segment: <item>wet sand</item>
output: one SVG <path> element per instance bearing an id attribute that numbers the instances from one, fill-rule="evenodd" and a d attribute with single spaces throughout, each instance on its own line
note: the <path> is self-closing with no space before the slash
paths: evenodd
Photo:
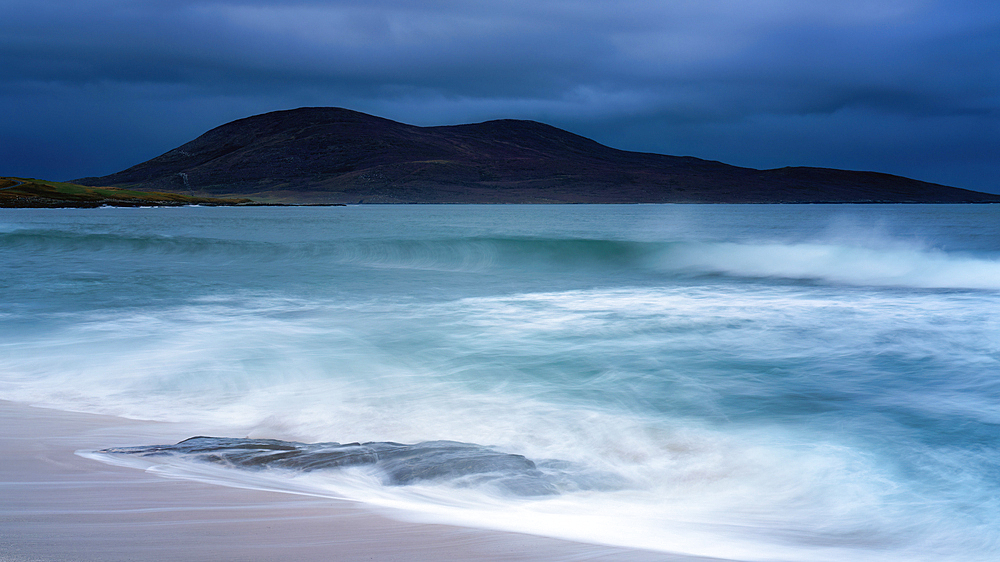
<path id="1" fill-rule="evenodd" d="M 542 560 L 659 561 L 692 561 L 705 559 L 579 543 L 534 536 L 397 520 L 351 502 L 166 479 L 136 469 L 112 466 L 78 456 L 75 450 L 141 444 L 154 436 L 168 443 L 190 436 L 170 434 L 177 430 L 165 424 L 124 420 L 113 417 L 63 412 L 0 401 L 0 562 L 55 561 L 252 561 L 281 560 L 285 562 L 333 560 L 416 561 L 462 560 L 491 561 Z"/>

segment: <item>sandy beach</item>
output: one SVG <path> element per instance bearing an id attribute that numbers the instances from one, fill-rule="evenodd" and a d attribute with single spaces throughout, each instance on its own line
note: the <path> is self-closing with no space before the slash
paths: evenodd
<path id="1" fill-rule="evenodd" d="M 674 561 L 703 559 L 569 542 L 542 537 L 400 521 L 350 502 L 167 479 L 135 469 L 112 466 L 78 456 L 74 451 L 135 442 L 166 431 L 165 424 L 125 420 L 113 417 L 71 413 L 0 401 L 0 452 L 0 560 L 5 562 L 38 561 L 205 561 L 424 560 L 583 560 Z"/>

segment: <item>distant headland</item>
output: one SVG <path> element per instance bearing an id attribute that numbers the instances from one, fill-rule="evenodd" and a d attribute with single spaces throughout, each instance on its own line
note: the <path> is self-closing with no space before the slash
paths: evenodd
<path id="1" fill-rule="evenodd" d="M 222 125 L 169 152 L 115 174 L 73 180 L 76 184 L 179 194 L 191 197 L 236 198 L 287 204 L 380 203 L 969 203 L 1000 202 L 1000 196 L 944 186 L 882 173 L 803 167 L 758 170 L 695 158 L 623 151 L 537 121 L 498 120 L 475 124 L 427 127 L 413 126 L 341 108 L 300 108 L 248 117 Z"/>

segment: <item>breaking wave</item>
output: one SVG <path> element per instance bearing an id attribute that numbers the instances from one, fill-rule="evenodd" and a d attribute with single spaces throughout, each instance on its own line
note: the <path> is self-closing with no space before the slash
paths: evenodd
<path id="1" fill-rule="evenodd" d="M 1000 290 L 1000 256 L 950 252 L 913 243 L 888 242 L 872 244 L 858 244 L 836 240 L 800 242 L 663 241 L 651 242 L 604 239 L 497 237 L 413 240 L 355 240 L 273 244 L 265 242 L 170 236 L 138 236 L 102 233 L 70 233 L 63 231 L 21 230 L 0 233 L 0 246 L 25 252 L 94 253 L 181 257 L 185 255 L 229 260 L 235 265 L 276 265 L 305 262 L 319 268 L 347 265 L 354 267 L 463 272 L 488 272 L 493 270 L 606 271 L 673 277 L 696 277 L 713 276 L 746 279 L 760 278 L 862 286 L 891 286 L 934 289 Z"/>

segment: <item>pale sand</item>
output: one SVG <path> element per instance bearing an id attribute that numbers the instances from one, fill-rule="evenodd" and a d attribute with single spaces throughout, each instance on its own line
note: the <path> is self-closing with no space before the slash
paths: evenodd
<path id="1" fill-rule="evenodd" d="M 283 562 L 339 560 L 410 561 L 466 560 L 487 561 L 548 560 L 649 561 L 690 561 L 706 559 L 578 543 L 527 535 L 397 521 L 350 502 L 165 479 L 136 469 L 112 466 L 75 455 L 76 450 L 135 444 L 136 439 L 167 432 L 163 425 L 95 415 L 69 413 L 0 401 L 0 562 L 47 561 L 279 561 Z"/>

